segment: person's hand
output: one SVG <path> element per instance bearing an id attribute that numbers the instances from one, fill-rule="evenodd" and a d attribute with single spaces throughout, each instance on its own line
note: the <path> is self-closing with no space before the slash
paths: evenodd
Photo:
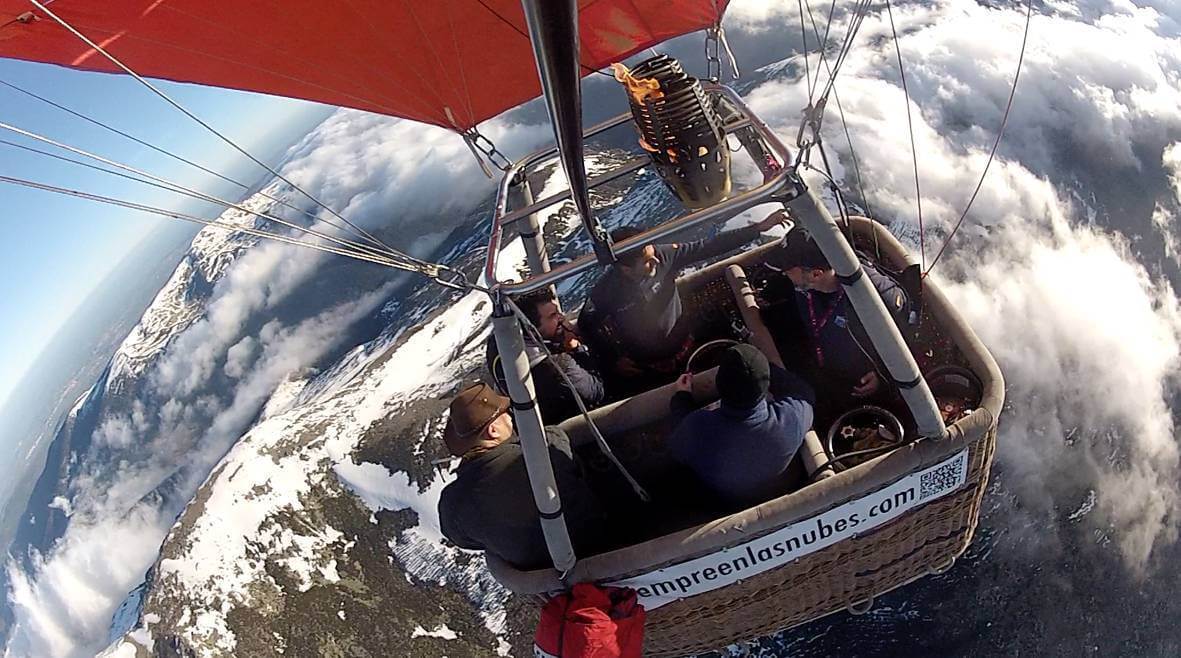
<path id="1" fill-rule="evenodd" d="M 781 209 L 773 212 L 754 226 L 760 231 L 758 232 L 764 232 L 780 224 L 789 220 L 787 212 Z"/>
<path id="2" fill-rule="evenodd" d="M 562 345 L 563 351 L 568 352 L 576 351 L 581 345 L 581 343 L 577 335 L 570 333 L 566 333 L 563 338 Z"/>
<path id="3" fill-rule="evenodd" d="M 876 392 L 880 384 L 880 380 L 876 371 L 870 371 L 861 378 L 858 385 L 853 387 L 852 395 L 856 397 L 866 397 Z"/>
<path id="4" fill-rule="evenodd" d="M 693 377 L 693 373 L 682 373 L 675 382 L 675 389 L 679 392 L 683 392 L 692 393 Z"/>
<path id="5" fill-rule="evenodd" d="M 620 357 L 615 364 L 616 371 L 621 375 L 627 377 L 636 377 L 640 376 L 644 373 L 638 366 L 635 361 L 627 357 Z"/>

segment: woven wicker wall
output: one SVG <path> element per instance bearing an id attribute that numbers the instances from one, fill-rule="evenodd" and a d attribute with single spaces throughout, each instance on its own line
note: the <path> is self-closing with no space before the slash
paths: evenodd
<path id="1" fill-rule="evenodd" d="M 651 610 L 646 627 L 645 654 L 652 656 L 682 656 L 715 649 L 740 640 L 764 636 L 840 610 L 913 581 L 961 554 L 968 547 L 977 523 L 996 440 L 995 427 L 970 447 L 966 482 L 958 492 L 922 506 L 875 530 L 803 557 L 794 562 L 727 587 Z"/>

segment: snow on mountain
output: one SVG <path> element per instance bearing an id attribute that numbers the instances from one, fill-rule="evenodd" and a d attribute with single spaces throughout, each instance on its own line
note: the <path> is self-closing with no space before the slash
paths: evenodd
<path id="1" fill-rule="evenodd" d="M 205 308 L 204 301 L 212 287 L 226 272 L 230 264 L 247 249 L 259 241 L 258 237 L 221 227 L 206 226 L 194 238 L 189 250 L 170 278 L 145 311 L 140 321 L 132 330 L 115 353 L 107 390 L 116 393 L 125 389 L 127 383 L 143 374 L 173 339 L 203 316 Z M 242 228 L 263 229 L 271 222 L 253 213 L 272 213 L 277 201 L 289 188 L 280 181 L 276 181 L 238 204 L 251 213 L 235 208 L 228 209 L 215 220 L 221 224 Z"/>
<path id="2" fill-rule="evenodd" d="M 419 327 L 403 332 L 392 349 L 378 353 L 359 370 L 347 369 L 338 381 L 286 411 L 266 417 L 237 443 L 205 482 L 166 538 L 144 608 L 142 633 L 187 647 L 196 656 L 261 655 L 321 655 L 327 643 L 366 644 L 384 635 L 362 620 L 381 613 L 385 618 L 381 625 L 401 643 L 447 642 L 449 655 L 483 655 L 509 652 L 509 594 L 490 578 L 480 558 L 445 544 L 439 532 L 436 508 L 439 492 L 449 478 L 430 466 L 431 456 L 442 454 L 440 435 L 445 419 L 445 397 L 481 363 L 483 342 L 466 340 L 483 325 L 491 307 L 486 296 L 471 292 Z M 290 620 L 304 616 L 325 635 L 314 637 Z M 405 598 L 406 614 L 390 616 L 387 608 Z M 324 629 L 325 615 L 350 622 Z M 439 603 L 455 596 L 466 602 L 457 606 Z M 151 648 L 128 635 L 121 641 Z M 469 348 L 454 359 L 456 348 L 466 342 Z M 261 628 L 290 630 L 263 634 Z"/>

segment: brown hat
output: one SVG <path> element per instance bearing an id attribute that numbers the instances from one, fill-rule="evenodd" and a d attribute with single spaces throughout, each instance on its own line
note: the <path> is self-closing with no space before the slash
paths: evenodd
<path id="1" fill-rule="evenodd" d="M 508 410 L 510 406 L 510 399 L 500 395 L 486 383 L 476 383 L 464 389 L 450 402 L 450 415 L 443 434 L 443 441 L 452 455 L 461 457 L 483 441 L 482 432 L 490 423 Z"/>

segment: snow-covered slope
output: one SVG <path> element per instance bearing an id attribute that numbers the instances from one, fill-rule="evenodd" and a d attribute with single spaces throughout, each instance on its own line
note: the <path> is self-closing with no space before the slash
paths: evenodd
<path id="1" fill-rule="evenodd" d="M 454 359 L 456 349 L 480 329 L 491 307 L 485 296 L 472 292 L 412 331 L 405 332 L 392 349 L 371 355 L 348 379 L 287 411 L 267 417 L 241 439 L 202 486 L 165 541 L 144 608 L 144 628 L 121 641 L 150 649 L 136 638 L 162 638 L 202 656 L 261 655 L 322 655 L 329 646 L 413 646 L 426 655 L 484 655 L 508 652 L 507 594 L 488 576 L 481 559 L 442 543 L 435 505 L 447 477 L 430 465 L 431 459 L 443 455 L 439 438 L 445 418 L 445 397 L 480 363 L 482 341 L 475 340 Z M 413 614 L 391 614 L 393 587 Z M 458 598 L 463 605 L 441 605 L 434 601 Z M 308 628 L 289 623 L 297 619 L 313 620 Z M 424 633 L 420 629 L 445 627 L 449 632 Z M 381 618 L 380 630 L 362 620 Z M 324 618 L 348 621 L 324 627 Z M 290 629 L 259 634 L 257 628 Z M 391 474 L 387 464 L 404 468 Z"/>
<path id="2" fill-rule="evenodd" d="M 145 311 L 140 321 L 123 341 L 113 358 L 111 375 L 108 381 L 108 390 L 119 393 L 130 381 L 142 375 L 158 356 L 163 354 L 170 341 L 202 317 L 209 292 L 237 257 L 260 240 L 254 236 L 217 227 L 207 226 L 196 235 L 189 250 L 170 278 Z M 255 212 L 269 213 L 276 205 L 275 198 L 281 198 L 290 188 L 279 181 L 275 182 L 241 202 L 242 207 Z M 264 228 L 270 221 L 239 209 L 229 208 L 217 219 L 218 223 L 244 228 Z"/>

